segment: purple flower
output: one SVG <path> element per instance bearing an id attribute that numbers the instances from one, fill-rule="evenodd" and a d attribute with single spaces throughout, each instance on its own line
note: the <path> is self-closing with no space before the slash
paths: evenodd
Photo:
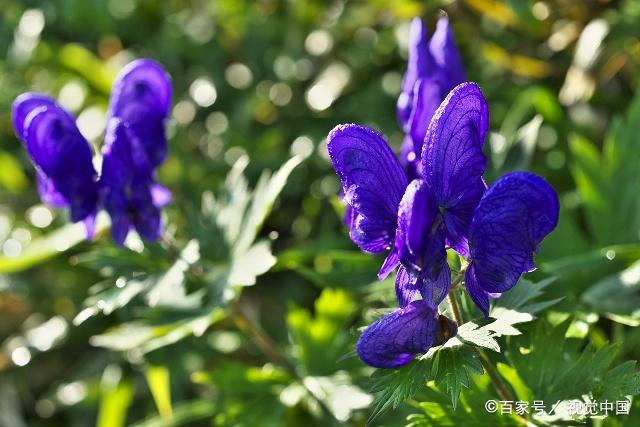
<path id="1" fill-rule="evenodd" d="M 490 299 L 513 287 L 522 273 L 534 269 L 533 258 L 541 241 L 557 224 L 559 206 L 555 191 L 541 178 L 526 172 L 512 173 L 501 178 L 488 191 L 482 176 L 488 164 L 482 150 L 489 124 L 488 108 L 482 92 L 474 82 L 457 85 L 435 111 L 427 130 L 422 153 L 422 177 L 409 183 L 400 163 L 382 137 L 370 129 L 356 125 L 339 125 L 328 136 L 328 150 L 334 167 L 342 182 L 345 201 L 349 204 L 351 238 L 364 250 L 375 253 L 390 252 L 379 273 L 381 279 L 400 263 L 396 279 L 396 295 L 401 309 L 377 321 L 364 331 L 358 342 L 358 353 L 364 362 L 377 367 L 396 367 L 408 363 L 416 353 L 425 352 L 434 342 L 437 307 L 449 291 L 451 275 L 446 256 L 446 248 L 451 247 L 470 261 L 466 276 L 466 287 L 472 299 L 487 316 Z M 414 301 L 419 293 L 423 299 Z"/>
<path id="2" fill-rule="evenodd" d="M 168 114 L 171 100 L 170 78 L 160 65 L 151 60 L 143 59 L 128 64 L 117 77 L 111 97 L 103 151 L 102 171 L 99 182 L 92 161 L 92 155 L 89 144 L 79 131 L 72 115 L 46 95 L 27 93 L 20 96 L 14 101 L 12 116 L 14 129 L 35 164 L 40 195 L 44 202 L 56 207 L 69 207 L 72 222 L 85 221 L 89 238 L 93 233 L 95 215 L 103 205 L 112 218 L 112 235 L 118 245 L 122 245 L 129 230 L 134 227 L 142 237 L 148 240 L 157 240 L 161 231 L 160 209 L 171 197 L 169 191 L 155 182 L 155 168 L 161 164 L 167 154 L 167 143 L 164 131 L 164 123 Z"/>
<path id="3" fill-rule="evenodd" d="M 356 346 L 357 352 L 361 360 L 373 367 L 382 368 L 397 368 L 408 363 L 419 353 L 426 353 L 431 346 L 442 343 L 457 332 L 456 323 L 449 321 L 446 317 L 438 315 L 437 311 L 423 301 L 418 300 L 379 319 L 367 327 L 360 336 Z"/>
<path id="4" fill-rule="evenodd" d="M 145 240 L 154 241 L 160 237 L 162 230 L 161 214 L 160 208 L 168 202 L 167 195 L 170 199 L 170 194 L 163 194 L 163 188 L 156 184 L 147 154 L 139 139 L 127 124 L 114 117 L 108 124 L 103 149 L 103 165 L 100 186 L 104 206 L 111 218 L 112 223 L 111 230 L 112 236 L 117 245 L 122 246 L 129 231 L 133 227 Z"/>
<path id="5" fill-rule="evenodd" d="M 407 153 L 403 158 L 403 163 L 408 167 L 419 169 L 420 165 L 419 158 L 421 154 L 423 141 L 432 116 L 447 94 L 456 86 L 466 80 L 462 61 L 447 16 L 438 21 L 433 37 L 429 40 L 428 31 L 423 21 L 419 18 L 415 18 L 411 24 L 408 52 L 409 56 L 407 70 L 403 79 L 402 90 L 397 103 L 397 115 L 398 121 L 408 136 L 403 143 L 403 151 Z M 413 177 L 418 175 L 409 175 Z"/>
<path id="6" fill-rule="evenodd" d="M 100 188 L 105 208 L 112 218 L 111 234 L 116 244 L 122 245 L 130 229 L 134 228 L 145 240 L 154 241 L 160 237 L 162 230 L 160 208 L 170 201 L 171 196 L 169 191 L 155 182 L 155 168 L 163 162 L 167 154 L 167 143 L 165 133 L 165 120 L 168 115 L 171 101 L 171 86 L 169 76 L 159 64 L 149 59 L 142 59 L 131 62 L 117 76 L 111 95 L 103 153 L 103 172 L 100 179 Z"/>
<path id="7" fill-rule="evenodd" d="M 24 145 L 35 166 L 39 192 L 43 201 L 57 207 L 69 207 L 70 218 L 72 222 L 85 221 L 89 237 L 93 232 L 93 224 L 97 210 L 98 194 L 96 181 L 97 175 L 92 162 L 92 155 L 89 144 L 79 131 L 74 118 L 51 98 L 45 95 L 30 93 L 25 93 L 16 98 L 12 107 L 12 120 L 15 132 Z"/>
<path id="8" fill-rule="evenodd" d="M 156 168 L 165 160 L 168 150 L 164 126 L 166 118 L 168 117 L 171 104 L 172 90 L 169 76 L 160 64 L 150 59 L 139 59 L 130 63 L 121 70 L 116 79 L 111 94 L 107 121 L 116 116 L 127 124 L 138 137 L 146 152 L 151 165 Z"/>
<path id="9" fill-rule="evenodd" d="M 487 315 L 489 311 L 489 298 L 496 298 L 513 287 L 523 273 L 535 270 L 533 255 L 537 253 L 540 242 L 557 226 L 559 210 L 558 198 L 554 190 L 543 178 L 529 172 L 514 172 L 505 175 L 496 181 L 486 192 L 474 212 L 469 231 L 470 264 L 465 275 L 465 284 L 468 292 L 475 304 Z"/>

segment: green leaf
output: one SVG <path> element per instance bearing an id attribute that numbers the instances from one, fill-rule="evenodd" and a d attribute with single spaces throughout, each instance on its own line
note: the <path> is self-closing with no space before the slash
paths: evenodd
<path id="1" fill-rule="evenodd" d="M 499 352 L 500 348 L 496 338 L 503 336 L 519 335 L 521 332 L 513 325 L 529 322 L 535 319 L 533 314 L 547 308 L 560 300 L 558 299 L 536 303 L 530 302 L 542 295 L 545 288 L 555 281 L 553 277 L 536 283 L 531 282 L 525 279 L 521 279 L 516 286 L 502 295 L 491 308 L 490 317 L 494 319 L 485 324 L 480 324 L 473 322 L 467 322 L 458 328 L 457 338 L 469 344 Z"/>
<path id="2" fill-rule="evenodd" d="M 132 427 L 170 427 L 186 425 L 199 421 L 209 419 L 216 413 L 217 409 L 216 403 L 209 398 L 201 399 L 182 402 L 176 405 L 173 412 L 173 418 L 167 419 L 157 416 L 149 418 L 137 423 L 133 424 Z"/>
<path id="3" fill-rule="evenodd" d="M 632 320 L 640 320 L 640 261 L 637 261 L 626 269 L 616 274 L 607 277 L 599 281 L 585 291 L 582 295 L 582 299 L 597 311 L 627 316 Z"/>
<path id="4" fill-rule="evenodd" d="M 640 194 L 637 190 L 640 186 L 640 170 L 637 166 L 640 162 L 640 152 L 637 148 L 637 136 L 640 129 L 640 94 L 636 94 L 627 111 L 625 117 L 614 121 L 604 142 L 602 153 L 599 153 L 595 146 L 583 138 L 573 135 L 570 140 L 570 148 L 573 155 L 571 167 L 579 195 L 584 203 L 587 222 L 592 233 L 601 245 L 633 242 L 637 240 L 640 232 L 640 218 L 637 214 L 640 209 Z"/>
<path id="5" fill-rule="evenodd" d="M 538 321 L 535 328 L 528 335 L 515 338 L 508 342 L 506 354 L 512 368 L 511 375 L 504 377 L 513 384 L 515 391 L 529 390 L 526 395 L 543 396 L 545 401 L 554 402 L 562 400 L 581 399 L 586 396 L 599 400 L 606 398 L 610 400 L 620 399 L 629 394 L 638 394 L 640 390 L 640 377 L 635 370 L 635 362 L 626 362 L 621 365 L 613 366 L 619 352 L 619 347 L 615 345 L 607 345 L 597 349 L 591 346 L 583 348 L 581 340 L 565 337 L 573 319 L 569 318 L 557 326 L 552 326 L 542 319 Z M 528 396 L 517 396 L 523 399 Z"/>
<path id="6" fill-rule="evenodd" d="M 373 400 L 371 395 L 364 392 L 357 386 L 352 384 L 350 377 L 346 372 L 338 372 L 331 376 L 326 376 L 316 377 L 308 376 L 303 378 L 302 382 L 305 388 L 314 398 L 323 403 L 327 409 L 335 419 L 341 422 L 346 422 L 350 419 L 353 412 L 357 410 L 367 408 Z"/>
<path id="7" fill-rule="evenodd" d="M 28 246 L 27 245 L 18 257 L 12 257 L 0 256 L 0 274 L 13 273 L 25 270 L 49 260 L 63 253 L 86 240 L 86 231 L 83 223 L 70 223 L 46 235 L 33 240 Z M 97 216 L 96 227 L 96 233 L 100 233 L 108 227 L 109 221 L 106 215 L 102 214 Z"/>
<path id="8" fill-rule="evenodd" d="M 295 307 L 290 308 L 287 317 L 287 324 L 290 331 L 295 353 L 309 374 L 318 375 L 330 374 L 335 371 L 335 362 L 348 351 L 347 345 L 350 341 L 350 337 L 346 332 L 355 312 L 356 306 L 352 296 L 344 290 L 325 288 L 315 303 L 315 316 L 311 316 L 308 310 Z"/>
<path id="9" fill-rule="evenodd" d="M 418 359 L 398 369 L 379 369 L 375 371 L 371 378 L 373 384 L 371 388 L 371 392 L 374 396 L 373 410 L 370 416 L 369 421 L 373 420 L 383 413 L 390 409 L 396 409 L 399 405 L 405 401 L 413 398 L 419 390 L 425 386 L 427 380 L 428 370 L 427 368 L 428 362 L 424 360 Z"/>
<path id="10" fill-rule="evenodd" d="M 153 366 L 148 366 L 145 370 L 145 377 L 150 390 L 159 413 L 162 418 L 169 419 L 173 417 L 173 410 L 171 400 L 170 378 L 169 371 L 166 366 L 157 365 Z"/>
<path id="11" fill-rule="evenodd" d="M 121 427 L 125 425 L 127 413 L 128 409 L 132 402 L 134 397 L 134 386 L 130 381 L 121 379 L 121 373 L 119 369 L 111 366 L 105 370 L 101 387 L 101 392 L 98 416 L 96 423 L 96 427 Z"/>
<path id="12" fill-rule="evenodd" d="M 436 386 L 450 395 L 453 408 L 456 408 L 460 394 L 463 388 L 468 388 L 471 383 L 471 375 L 475 373 L 480 374 L 484 372 L 479 355 L 472 347 L 463 344 L 458 340 L 454 338 L 449 340 L 445 345 L 426 355 L 431 358 L 429 377 L 434 380 Z"/>

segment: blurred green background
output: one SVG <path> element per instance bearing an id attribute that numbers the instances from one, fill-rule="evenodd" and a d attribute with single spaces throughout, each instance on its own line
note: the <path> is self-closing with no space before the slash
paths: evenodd
<path id="1" fill-rule="evenodd" d="M 546 177 L 558 191 L 562 204 L 560 226 L 544 243 L 533 278 L 559 277 L 545 292 L 553 298 L 564 297 L 550 315 L 572 315 L 577 336 L 597 346 L 609 341 L 622 343 L 621 361 L 640 356 L 640 263 L 640 96 L 635 96 L 640 68 L 640 1 L 593 1 L 467 0 L 463 1 L 185 0 L 4 0 L 0 1 L 0 359 L 0 426 L 236 425 L 249 426 L 364 425 L 370 411 L 368 370 L 349 355 L 361 327 L 371 318 L 370 307 L 393 298 L 390 284 L 373 284 L 379 259 L 359 253 L 349 240 L 340 219 L 339 184 L 326 155 L 325 136 L 334 125 L 349 122 L 367 124 L 383 132 L 397 149 L 403 137 L 395 119 L 395 105 L 405 68 L 409 19 L 421 15 L 431 28 L 444 11 L 450 16 L 469 79 L 478 82 L 489 102 L 492 135 L 486 146 L 490 162 L 488 182 L 509 169 L 529 169 Z M 120 257 L 104 233 L 94 242 L 81 242 L 64 229 L 65 240 L 50 235 L 66 224 L 66 214 L 40 205 L 31 164 L 10 126 L 10 104 L 24 90 L 49 93 L 76 115 L 81 131 L 97 149 L 101 143 L 110 86 L 119 68 L 136 57 L 152 57 L 164 65 L 173 78 L 174 101 L 170 127 L 170 157 L 160 171 L 160 181 L 172 189 L 174 200 L 166 212 L 169 232 L 181 248 L 189 238 L 190 214 L 199 208 L 202 193 L 218 191 L 233 164 L 248 155 L 247 180 L 254 187 L 263 169 L 275 170 L 294 154 L 307 158 L 292 174 L 258 237 L 273 241 L 274 267 L 236 295 L 244 315 L 236 320 L 223 314 L 212 326 L 172 345 L 136 352 L 136 345 L 111 345 L 91 338 L 131 321 L 148 321 L 158 314 L 119 298 L 118 309 L 104 310 L 104 302 L 87 300 L 95 285 L 128 269 L 139 269 L 171 252 L 171 244 L 145 249 L 140 259 Z M 402 425 L 410 408 L 404 406 L 379 418 L 380 425 Z M 94 306 L 103 313 L 75 326 L 73 321 L 83 310 Z M 220 237 L 211 233 L 212 252 Z M 186 284 L 191 292 L 199 283 Z"/>

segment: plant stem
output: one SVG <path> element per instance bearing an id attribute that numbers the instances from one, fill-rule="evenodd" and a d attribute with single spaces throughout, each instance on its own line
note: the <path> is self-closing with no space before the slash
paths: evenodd
<path id="1" fill-rule="evenodd" d="M 486 354 L 482 349 L 478 349 L 483 367 L 489 376 L 498 394 L 502 400 L 514 402 L 514 398 L 504 384 Z M 462 325 L 462 319 L 455 295 L 453 290 L 448 293 L 448 301 L 450 305 L 452 313 L 458 325 Z"/>
<path id="2" fill-rule="evenodd" d="M 511 394 L 502 381 L 499 376 L 485 352 L 479 348 L 480 358 L 483 366 L 490 378 L 495 387 L 498 394 L 502 400 L 511 402 L 515 401 L 514 397 Z"/>
<path id="3" fill-rule="evenodd" d="M 267 357 L 274 364 L 284 367 L 293 374 L 295 374 L 295 370 L 291 365 L 280 353 L 275 343 L 264 331 L 260 326 L 255 324 L 252 320 L 247 317 L 242 308 L 236 305 L 233 310 L 231 318 L 239 329 L 253 338 L 256 345 Z"/>

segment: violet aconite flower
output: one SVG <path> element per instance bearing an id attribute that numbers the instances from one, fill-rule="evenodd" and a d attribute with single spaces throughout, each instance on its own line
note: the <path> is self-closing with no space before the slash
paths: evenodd
<path id="1" fill-rule="evenodd" d="M 122 246 L 129 231 L 134 228 L 145 240 L 154 241 L 160 237 L 162 230 L 161 214 L 160 208 L 169 201 L 162 193 L 162 189 L 155 182 L 151 165 L 146 152 L 139 139 L 127 124 L 118 119 L 112 119 L 109 123 L 106 131 L 103 149 L 103 165 L 100 183 L 103 203 L 112 220 L 111 233 L 117 245 Z"/>
<path id="2" fill-rule="evenodd" d="M 424 301 L 417 300 L 379 319 L 365 329 L 357 342 L 356 349 L 359 356 L 368 365 L 379 368 L 395 368 L 408 364 L 418 353 L 425 353 L 434 345 L 440 344 L 456 334 L 457 330 L 456 324 L 443 316 Z"/>
<path id="3" fill-rule="evenodd" d="M 171 102 L 171 86 L 169 76 L 159 64 L 149 59 L 141 59 L 128 64 L 118 75 L 112 92 L 103 148 L 102 170 L 99 180 L 93 165 L 90 145 L 81 134 L 72 115 L 57 104 L 55 100 L 46 95 L 29 93 L 21 95 L 14 101 L 12 117 L 15 133 L 23 143 L 35 165 L 40 194 L 43 201 L 55 207 L 69 207 L 72 222 L 85 220 L 89 239 L 93 233 L 95 214 L 103 206 L 112 218 L 112 235 L 117 245 L 122 245 L 130 229 L 135 228 L 145 240 L 157 240 L 161 232 L 160 208 L 170 200 L 170 191 L 156 183 L 155 170 L 167 156 L 167 144 L 165 133 L 165 122 Z"/>
<path id="4" fill-rule="evenodd" d="M 172 96 L 172 90 L 169 75 L 159 63 L 150 59 L 139 59 L 128 64 L 119 73 L 114 83 L 110 99 L 107 122 L 114 117 L 119 118 L 129 126 L 137 136 L 146 152 L 151 165 L 156 168 L 165 160 L 168 150 L 165 132 L 165 121 L 169 114 Z"/>
<path id="5" fill-rule="evenodd" d="M 16 134 L 23 144 L 35 166 L 39 192 L 43 201 L 55 207 L 69 207 L 71 222 L 85 221 L 89 235 L 93 234 L 93 222 L 97 211 L 98 195 L 96 180 L 97 174 L 93 166 L 90 146 L 79 130 L 73 117 L 52 98 L 45 95 L 33 93 L 26 93 L 17 97 L 12 106 L 12 122 Z"/>
<path id="6" fill-rule="evenodd" d="M 469 232 L 470 263 L 465 276 L 465 284 L 468 292 L 475 304 L 487 315 L 489 311 L 489 297 L 494 298 L 514 287 L 522 274 L 535 269 L 533 257 L 538 250 L 539 244 L 557 225 L 559 212 L 559 202 L 555 190 L 542 178 L 529 172 L 514 172 L 505 175 L 496 181 L 485 193 L 474 213 Z"/>
<path id="7" fill-rule="evenodd" d="M 419 160 L 425 135 L 432 116 L 447 94 L 456 86 L 465 81 L 465 74 L 462 62 L 448 18 L 446 16 L 439 19 L 433 36 L 429 39 L 428 30 L 421 18 L 414 18 L 411 24 L 409 38 L 407 71 L 404 76 L 401 93 L 398 99 L 396 108 L 398 121 L 407 135 L 403 143 L 403 162 L 409 170 L 411 178 L 417 176 L 410 171 L 420 168 Z"/>

